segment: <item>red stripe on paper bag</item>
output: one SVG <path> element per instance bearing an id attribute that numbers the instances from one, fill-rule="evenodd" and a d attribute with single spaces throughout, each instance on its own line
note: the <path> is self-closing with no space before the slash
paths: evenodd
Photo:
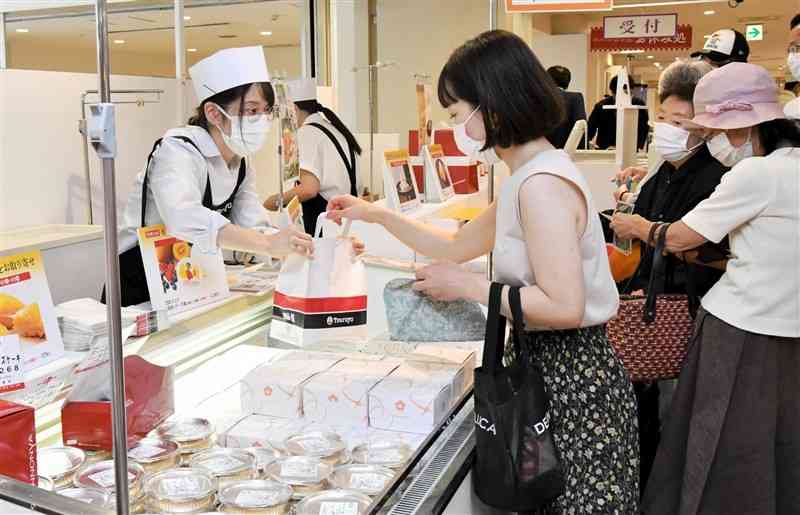
<path id="1" fill-rule="evenodd" d="M 367 296 L 324 298 L 302 298 L 289 296 L 275 291 L 273 298 L 273 303 L 282 308 L 301 312 L 307 314 L 345 312 L 367 310 Z"/>

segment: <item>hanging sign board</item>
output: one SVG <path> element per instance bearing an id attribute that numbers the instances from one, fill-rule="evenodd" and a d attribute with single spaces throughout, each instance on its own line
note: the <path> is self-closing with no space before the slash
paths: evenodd
<path id="1" fill-rule="evenodd" d="M 613 0 L 505 0 L 506 12 L 511 13 L 535 13 L 558 12 L 602 11 L 609 11 L 613 9 Z"/>
<path id="2" fill-rule="evenodd" d="M 604 38 L 608 39 L 625 38 L 658 37 L 660 38 L 669 37 L 674 37 L 677 33 L 677 14 L 661 14 L 659 15 L 640 15 L 610 16 L 604 17 Z"/>
<path id="3" fill-rule="evenodd" d="M 638 37 L 608 38 L 604 36 L 604 27 L 592 27 L 590 39 L 590 49 L 594 52 L 616 52 L 628 50 L 642 50 L 646 51 L 673 50 L 691 50 L 692 46 L 692 25 L 678 25 L 675 36 L 669 37 Z"/>

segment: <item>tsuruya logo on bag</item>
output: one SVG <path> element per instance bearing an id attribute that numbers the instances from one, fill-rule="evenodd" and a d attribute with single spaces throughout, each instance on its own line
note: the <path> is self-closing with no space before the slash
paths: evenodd
<path id="1" fill-rule="evenodd" d="M 540 422 L 535 423 L 531 426 L 533 430 L 537 436 L 541 436 L 543 434 L 549 429 L 550 425 L 550 415 L 548 411 Z"/>
<path id="2" fill-rule="evenodd" d="M 492 433 L 495 437 L 497 433 L 495 424 L 488 419 L 480 415 L 476 412 L 474 416 L 474 422 L 477 427 L 486 432 Z"/>

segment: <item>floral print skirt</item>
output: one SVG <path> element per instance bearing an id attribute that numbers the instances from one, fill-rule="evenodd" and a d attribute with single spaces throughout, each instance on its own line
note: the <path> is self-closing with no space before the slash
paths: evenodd
<path id="1" fill-rule="evenodd" d="M 638 512 L 639 488 L 639 450 L 635 395 L 627 373 L 606 339 L 604 327 L 598 326 L 584 329 L 525 333 L 524 343 L 528 348 L 532 367 L 537 367 L 541 372 L 550 401 L 551 427 L 566 475 L 566 489 L 564 494 L 539 513 L 544 515 L 599 514 L 634 514 Z M 505 359 L 514 359 L 510 344 Z"/>

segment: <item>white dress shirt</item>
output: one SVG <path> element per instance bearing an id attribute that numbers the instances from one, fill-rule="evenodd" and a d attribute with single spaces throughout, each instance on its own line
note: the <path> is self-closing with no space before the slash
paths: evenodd
<path id="1" fill-rule="evenodd" d="M 336 196 L 350 194 L 350 180 L 348 172 L 340 155 L 329 137 L 318 128 L 309 126 L 312 123 L 317 123 L 328 129 L 337 139 L 349 162 L 350 156 L 346 139 L 321 113 L 313 113 L 307 117 L 303 125 L 298 131 L 299 163 L 299 168 L 314 175 L 320 182 L 319 194 L 327 201 Z"/>
<path id="2" fill-rule="evenodd" d="M 233 192 L 238 179 L 240 164 L 239 158 L 229 167 L 209 133 L 201 127 L 188 126 L 169 130 L 153 157 L 148 176 L 146 225 L 165 224 L 168 234 L 192 243 L 208 253 L 218 250 L 218 233 L 225 225 L 232 223 L 247 228 L 268 226 L 267 214 L 256 191 L 255 172 L 248 162 L 246 176 L 235 197 L 231 220 L 202 205 L 207 182 L 210 176 L 213 205 L 218 205 L 226 201 Z M 141 223 L 141 207 L 142 185 L 146 170 L 142 170 L 137 177 L 127 202 L 119 228 L 119 253 L 134 247 L 138 244 L 137 230 Z M 200 152 L 185 141 L 179 140 L 176 136 L 188 137 L 196 144 Z"/>

